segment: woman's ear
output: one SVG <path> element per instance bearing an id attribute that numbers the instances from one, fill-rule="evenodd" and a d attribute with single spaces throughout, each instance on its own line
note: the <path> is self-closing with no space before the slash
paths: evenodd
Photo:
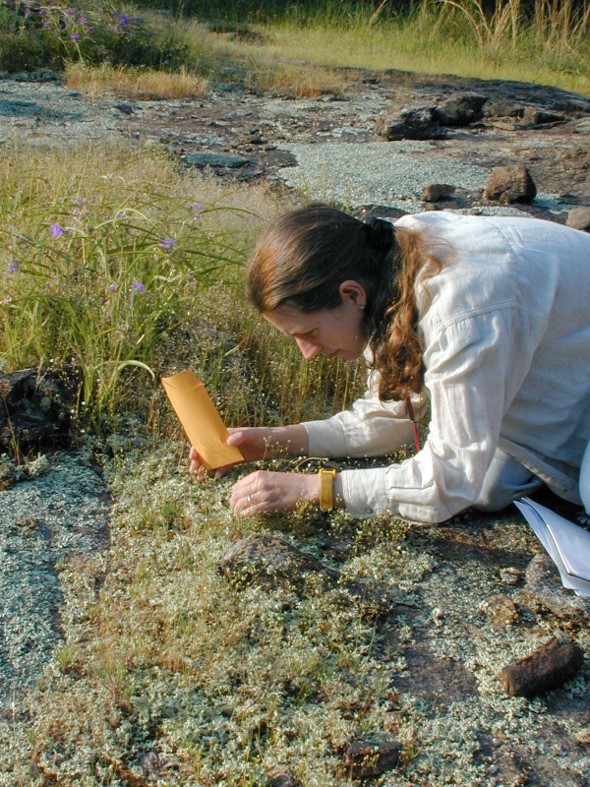
<path id="1" fill-rule="evenodd" d="M 344 280 L 339 287 L 339 293 L 342 300 L 349 299 L 361 308 L 365 307 L 367 300 L 367 296 L 365 288 L 357 280 Z"/>

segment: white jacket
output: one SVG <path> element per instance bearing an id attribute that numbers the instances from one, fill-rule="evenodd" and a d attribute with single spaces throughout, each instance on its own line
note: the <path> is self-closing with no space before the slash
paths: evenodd
<path id="1" fill-rule="evenodd" d="M 441 522 L 475 502 L 497 445 L 537 475 L 558 495 L 579 505 L 578 480 L 580 464 L 590 436 L 590 235 L 552 222 L 523 217 L 475 217 L 435 211 L 401 218 L 395 226 L 419 228 L 431 239 L 441 240 L 436 253 L 454 253 L 448 266 L 426 282 L 432 300 L 427 311 L 421 295 L 419 330 L 424 343 L 425 391 L 430 400 L 431 419 L 427 441 L 420 453 L 400 463 L 369 469 L 342 471 L 345 508 L 356 517 L 389 512 L 420 521 Z M 369 373 L 367 393 L 349 409 L 326 420 L 306 422 L 310 455 L 334 457 L 378 456 L 394 452 L 413 438 L 404 402 L 379 402 L 377 373 Z"/>

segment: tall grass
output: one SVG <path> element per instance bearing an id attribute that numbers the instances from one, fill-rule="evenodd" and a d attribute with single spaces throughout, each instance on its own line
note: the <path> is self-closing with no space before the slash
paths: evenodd
<path id="1" fill-rule="evenodd" d="M 2 310 L 0 314 L 0 364 L 6 371 L 28 366 L 73 364 L 82 371 L 81 417 L 95 428 L 112 414 L 149 406 L 152 391 L 158 404 L 159 376 L 189 365 L 205 378 L 229 422 L 236 424 L 298 419 L 350 399 L 356 384 L 356 369 L 323 360 L 308 369 L 294 350 L 276 333 L 265 327 L 243 300 L 242 267 L 252 243 L 265 222 L 289 203 L 265 188 L 225 185 L 210 178 L 179 171 L 169 156 L 152 149 L 137 150 L 105 143 L 66 151 L 34 152 L 16 149 L 0 163 L 0 258 Z M 179 435 L 176 419 L 165 419 L 169 433 Z"/>
<path id="2" fill-rule="evenodd" d="M 82 398 L 95 416 L 111 404 L 122 371 L 131 366 L 151 367 L 154 349 L 163 336 L 192 319 L 194 293 L 216 281 L 220 270 L 228 281 L 245 256 L 244 240 L 230 229 L 236 218 L 220 218 L 229 211 L 214 203 L 202 204 L 190 191 L 191 182 L 180 184 L 171 161 L 154 151 L 132 152 L 127 148 L 105 149 L 99 151 L 94 147 L 65 152 L 37 153 L 18 151 L 3 159 L 0 169 L 0 191 L 2 291 L 3 310 L 0 316 L 0 359 L 5 370 L 41 363 L 60 365 L 71 361 L 83 371 Z M 207 220 L 215 215 L 214 226 Z"/>

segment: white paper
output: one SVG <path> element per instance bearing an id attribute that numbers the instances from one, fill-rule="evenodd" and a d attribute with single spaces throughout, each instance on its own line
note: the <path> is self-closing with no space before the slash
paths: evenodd
<path id="1" fill-rule="evenodd" d="M 524 497 L 515 503 L 557 566 L 564 587 L 574 590 L 578 595 L 590 597 L 590 532 L 559 515 L 544 506 Z"/>

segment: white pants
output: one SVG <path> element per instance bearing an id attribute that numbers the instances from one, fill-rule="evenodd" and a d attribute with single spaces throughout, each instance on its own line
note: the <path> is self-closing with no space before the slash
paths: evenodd
<path id="1" fill-rule="evenodd" d="M 586 514 L 590 515 L 590 440 L 589 442 L 582 461 L 580 473 L 579 489 L 581 498 L 585 509 Z"/>
<path id="2" fill-rule="evenodd" d="M 479 510 L 490 512 L 497 511 L 506 507 L 515 500 L 531 493 L 540 487 L 542 483 L 535 475 L 516 460 L 498 448 L 495 453 L 491 464 L 486 474 L 481 492 L 473 506 Z M 586 513 L 590 516 L 590 441 L 583 457 L 580 473 L 579 490 Z"/>
<path id="3" fill-rule="evenodd" d="M 487 512 L 492 512 L 504 509 L 515 500 L 532 493 L 542 485 L 542 481 L 516 460 L 501 449 L 497 448 L 484 480 L 480 495 L 473 505 L 476 509 Z"/>

